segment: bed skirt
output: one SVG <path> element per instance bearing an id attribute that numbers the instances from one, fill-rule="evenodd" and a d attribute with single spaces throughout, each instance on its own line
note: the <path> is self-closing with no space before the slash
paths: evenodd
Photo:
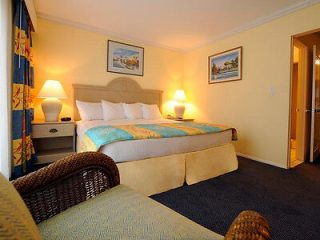
<path id="1" fill-rule="evenodd" d="M 189 185 L 215 177 L 238 169 L 238 163 L 234 147 L 232 143 L 228 143 L 223 145 L 217 146 L 207 149 L 193 152 L 146 159 L 128 162 L 120 163 L 117 164 L 120 174 L 120 182 L 141 193 L 147 196 L 163 192 L 182 186 L 185 182 Z"/>

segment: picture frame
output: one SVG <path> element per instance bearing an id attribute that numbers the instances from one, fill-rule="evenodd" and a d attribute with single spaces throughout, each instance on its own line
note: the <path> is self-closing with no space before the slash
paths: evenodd
<path id="1" fill-rule="evenodd" d="M 116 41 L 108 40 L 107 45 L 107 71 L 109 72 L 122 74 L 142 76 L 144 75 L 144 49 L 145 48 Z"/>
<path id="2" fill-rule="evenodd" d="M 222 52 L 212 55 L 208 57 L 208 83 L 211 84 L 223 82 L 241 80 L 242 78 L 242 46 L 235 48 Z"/>

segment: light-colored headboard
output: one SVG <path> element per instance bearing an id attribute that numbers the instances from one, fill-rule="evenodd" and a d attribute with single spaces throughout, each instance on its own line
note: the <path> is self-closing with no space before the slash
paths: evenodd
<path id="1" fill-rule="evenodd" d="M 77 100 L 91 102 L 100 102 L 101 100 L 105 100 L 117 103 L 117 102 L 132 103 L 140 102 L 148 104 L 157 104 L 161 111 L 162 99 L 162 90 L 156 90 L 142 89 L 140 85 L 135 81 L 129 78 L 125 78 L 121 77 L 113 80 L 106 86 L 97 86 L 77 84 L 73 84 L 74 94 L 73 98 L 74 104 L 74 120 L 81 120 L 76 105 L 75 101 Z"/>

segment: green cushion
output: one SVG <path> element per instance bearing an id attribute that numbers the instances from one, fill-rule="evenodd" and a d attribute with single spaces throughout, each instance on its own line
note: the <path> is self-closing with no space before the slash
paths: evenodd
<path id="1" fill-rule="evenodd" d="M 77 205 L 39 224 L 40 231 L 45 239 L 223 239 L 223 237 L 203 227 L 149 198 L 145 197 L 123 185 L 120 185 L 100 194 L 94 198 Z"/>
<path id="2" fill-rule="evenodd" d="M 5 179 L 3 175 L 0 172 L 0 239 L 41 239 L 40 233 L 28 209 L 19 194 L 14 187 L 9 181 Z"/>

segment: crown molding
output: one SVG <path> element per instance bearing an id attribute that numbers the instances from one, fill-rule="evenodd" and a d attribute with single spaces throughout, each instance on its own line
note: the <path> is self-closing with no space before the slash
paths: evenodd
<path id="1" fill-rule="evenodd" d="M 277 11 L 267 16 L 261 17 L 255 20 L 245 24 L 219 35 L 209 40 L 194 47 L 185 49 L 171 47 L 163 44 L 160 44 L 154 41 L 149 41 L 138 38 L 136 38 L 123 34 L 119 34 L 115 32 L 101 28 L 91 26 L 77 22 L 72 21 L 50 15 L 39 12 L 37 12 L 37 17 L 47 20 L 67 25 L 85 30 L 102 34 L 115 39 L 120 39 L 126 41 L 132 42 L 136 44 L 147 45 L 160 48 L 182 53 L 190 52 L 203 47 L 214 43 L 218 41 L 239 33 L 240 33 L 264 24 L 285 16 L 297 11 L 311 6 L 320 3 L 320 0 L 305 0 L 305 1 L 297 3 L 286 8 Z"/>
<path id="2" fill-rule="evenodd" d="M 72 21 L 57 17 L 39 12 L 37 12 L 37 16 L 38 18 L 58 23 L 85 30 L 88 31 L 102 34 L 109 38 L 120 39 L 123 41 L 133 42 L 135 44 L 148 45 L 148 46 L 161 48 L 181 53 L 183 52 L 183 50 L 178 48 L 175 48 L 152 41 L 148 41 L 141 39 L 132 37 L 127 35 L 121 34 L 101 28 L 95 27 L 77 22 Z"/>
<path id="3" fill-rule="evenodd" d="M 219 35 L 211 39 L 211 40 L 201 44 L 193 48 L 188 49 L 183 52 L 189 52 L 203 47 L 214 43 L 218 41 L 239 33 L 243 32 L 256 27 L 272 21 L 285 16 L 302 9 L 320 3 L 320 0 L 305 0 L 305 1 L 295 4 L 283 9 L 277 11 L 267 16 L 261 17 L 255 20 L 245 24 Z"/>

